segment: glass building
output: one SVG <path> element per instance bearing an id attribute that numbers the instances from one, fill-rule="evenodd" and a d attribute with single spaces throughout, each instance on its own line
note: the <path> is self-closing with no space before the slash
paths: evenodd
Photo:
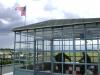
<path id="1" fill-rule="evenodd" d="M 84 75 L 82 74 L 88 75 L 90 74 L 95 75 L 100 75 L 100 18 L 87 18 L 85 19 L 62 19 L 50 20 L 33 24 L 25 26 L 14 28 L 13 30 L 15 34 L 14 47 L 14 75 Z"/>

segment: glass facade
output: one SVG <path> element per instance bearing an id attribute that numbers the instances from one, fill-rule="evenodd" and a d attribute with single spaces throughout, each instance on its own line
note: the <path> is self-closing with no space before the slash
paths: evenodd
<path id="1" fill-rule="evenodd" d="M 90 75 L 87 73 L 91 73 L 95 75 L 100 75 L 99 73 L 100 55 L 100 23 L 90 23 L 86 24 L 81 24 L 65 26 L 59 26 L 44 28 L 31 29 L 27 30 L 15 31 L 15 43 L 14 62 L 14 68 L 15 70 L 19 69 L 22 70 L 29 71 L 33 72 L 33 75 L 37 75 L 41 74 L 46 75 L 65 75 L 69 74 L 74 75 L 74 74 L 79 75 L 83 75 L 83 73 L 87 75 Z M 16 73 L 15 75 L 17 75 Z"/>

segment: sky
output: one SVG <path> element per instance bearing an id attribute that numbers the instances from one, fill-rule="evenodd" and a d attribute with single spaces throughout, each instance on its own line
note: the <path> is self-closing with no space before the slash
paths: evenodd
<path id="1" fill-rule="evenodd" d="M 99 18 L 100 16 L 100 0 L 0 0 L 0 48 L 13 48 L 14 46 L 14 34 L 12 30 L 14 28 L 20 26 L 28 25 L 30 24 L 39 22 L 52 19 L 65 19 L 82 18 Z M 15 9 L 18 5 L 23 6 L 27 5 L 26 6 L 26 23 L 25 20 L 25 16 L 21 16 L 20 11 L 16 11 Z"/>

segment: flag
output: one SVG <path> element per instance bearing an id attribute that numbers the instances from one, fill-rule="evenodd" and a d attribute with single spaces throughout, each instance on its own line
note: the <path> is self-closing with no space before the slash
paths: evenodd
<path id="1" fill-rule="evenodd" d="M 22 7 L 16 7 L 15 10 L 19 10 L 21 12 L 21 16 L 26 16 L 26 6 Z"/>
<path id="2" fill-rule="evenodd" d="M 23 8 L 22 6 L 21 15 L 22 16 L 26 16 L 26 6 L 24 6 Z"/>

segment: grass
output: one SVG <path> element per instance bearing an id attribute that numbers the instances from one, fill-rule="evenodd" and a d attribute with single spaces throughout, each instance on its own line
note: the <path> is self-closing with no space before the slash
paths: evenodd
<path id="1" fill-rule="evenodd" d="M 77 60 L 81 59 L 82 55 L 82 52 L 74 52 L 76 53 L 70 52 L 65 52 L 65 54 L 69 56 L 70 58 L 71 56 L 72 62 L 73 60 L 74 62 L 73 57 L 76 57 L 76 61 L 79 61 Z M 98 62 L 98 52 L 96 51 L 88 51 L 87 53 L 90 57 L 92 62 Z M 50 52 L 44 52 L 44 60 L 46 61 L 50 60 Z M 54 54 L 53 52 L 53 56 L 54 56 L 59 52 L 55 52 Z M 42 57 L 41 56 L 41 58 L 42 58 Z M 66 59 L 66 61 L 67 61 L 67 60 Z"/>
<path id="2" fill-rule="evenodd" d="M 50 55 L 51 56 L 51 52 L 47 51 L 48 52 L 45 51 L 44 53 L 40 53 L 38 56 L 38 60 L 36 56 L 37 63 L 38 62 L 43 62 L 44 60 L 44 62 L 52 60 L 51 59 Z M 72 52 L 65 52 L 65 54 L 69 56 L 70 58 L 71 56 L 71 60 L 74 61 L 74 59 L 73 59 L 74 57 L 77 62 L 81 59 L 82 55 L 82 52 L 80 51 L 78 51 L 74 53 Z M 90 57 L 92 62 L 95 63 L 99 62 L 98 61 L 98 51 L 87 51 L 87 53 Z M 23 59 L 27 61 L 23 61 L 22 59 L 17 61 L 22 61 L 26 63 L 24 64 L 33 64 L 34 58 L 33 60 L 33 56 L 32 58 L 31 56 L 29 60 L 25 59 Z M 54 56 L 59 52 L 57 51 L 55 52 L 53 52 L 53 56 L 51 57 L 56 57 Z M 66 62 L 69 62 L 67 59 Z M 20 62 L 15 62 L 18 63 Z M 54 59 L 56 58 L 52 58 Z"/>

